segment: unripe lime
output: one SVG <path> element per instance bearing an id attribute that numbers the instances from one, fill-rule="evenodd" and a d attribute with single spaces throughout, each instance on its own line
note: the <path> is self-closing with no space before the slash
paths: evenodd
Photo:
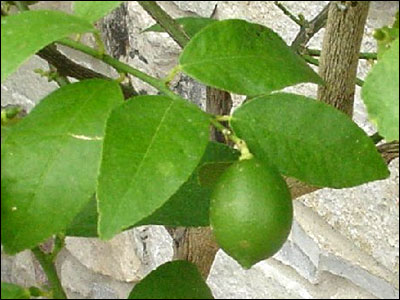
<path id="1" fill-rule="evenodd" d="M 218 180 L 213 190 L 210 207 L 210 222 L 215 238 L 222 249 L 236 260 L 245 268 L 249 268 L 256 263 L 273 255 L 280 249 L 287 238 L 291 228 L 293 216 L 293 208 L 290 193 L 284 180 L 274 167 L 265 165 L 253 157 L 252 159 L 239 161 L 230 166 Z"/>

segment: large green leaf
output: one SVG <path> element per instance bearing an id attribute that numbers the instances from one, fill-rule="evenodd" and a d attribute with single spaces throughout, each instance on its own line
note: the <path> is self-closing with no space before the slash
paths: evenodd
<path id="1" fill-rule="evenodd" d="M 399 39 L 396 39 L 391 45 L 390 49 L 387 50 L 372 69 L 368 75 L 362 88 L 362 97 L 367 107 L 370 119 L 377 125 L 379 133 L 388 141 L 399 139 Z"/>
<path id="2" fill-rule="evenodd" d="M 226 20 L 213 23 L 205 28 L 195 35 L 184 49 L 179 59 L 182 70 L 190 76 L 208 85 L 232 92 L 251 96 L 263 94 L 302 82 L 322 83 L 320 77 L 305 63 L 303 59 L 293 52 L 277 34 L 270 29 L 261 25 L 250 23 L 243 20 Z"/>
<path id="3" fill-rule="evenodd" d="M 237 135 L 246 141 L 251 152 L 260 159 L 274 163 L 282 174 L 296 178 L 313 185 L 338 188 L 354 186 L 370 181 L 386 178 L 389 174 L 387 167 L 371 140 L 347 115 L 324 103 L 299 95 L 279 93 L 257 98 L 245 104 L 234 112 L 231 124 Z"/>
<path id="4" fill-rule="evenodd" d="M 213 299 L 213 297 L 210 289 L 204 281 L 201 275 L 194 264 L 186 261 L 173 261 L 162 265 L 152 272 L 136 285 L 135 285 L 128 298 L 129 299 Z"/>
<path id="5" fill-rule="evenodd" d="M 117 83 L 110 81 L 95 79 L 65 86 L 51 94 L 40 102 L 28 116 L 13 126 L 3 142 L 1 149 L 2 164 L 1 169 L 1 229 L 2 241 L 6 251 L 10 253 L 15 253 L 28 248 L 32 248 L 52 235 L 65 229 L 88 201 L 95 191 L 106 121 L 112 108 L 123 102 L 123 96 Z"/>
<path id="6" fill-rule="evenodd" d="M 56 11 L 29 11 L 5 17 L 1 17 L 1 80 L 2 82 L 24 62 L 38 51 L 50 43 L 74 33 L 81 33 L 95 31 L 95 28 L 88 22 L 77 17 Z"/>
<path id="7" fill-rule="evenodd" d="M 123 1 L 74 1 L 74 14 L 92 23 L 105 16 L 120 5 Z"/>
<path id="8" fill-rule="evenodd" d="M 1 299 L 30 299 L 30 294 L 28 290 L 20 286 L 13 284 L 9 283 L 1 282 Z"/>
<path id="9" fill-rule="evenodd" d="M 172 99 L 161 96 L 140 96 L 132 99 L 113 111 L 107 124 L 102 161 L 97 193 L 99 210 L 99 236 L 106 239 L 113 237 L 117 233 L 147 217 L 166 202 L 189 177 L 199 162 L 207 146 L 209 135 L 209 116 L 192 104 L 182 99 Z"/>
<path id="10" fill-rule="evenodd" d="M 175 19 L 176 22 L 182 26 L 183 30 L 187 33 L 189 37 L 193 37 L 196 33 L 205 27 L 217 21 L 217 20 L 209 18 L 193 17 L 181 17 L 183 18 L 179 18 Z M 150 27 L 144 30 L 143 32 L 165 32 L 165 31 L 159 24 L 155 24 Z"/>
<path id="11" fill-rule="evenodd" d="M 239 153 L 228 146 L 223 144 L 213 142 L 209 142 L 200 163 L 191 176 L 179 189 L 164 205 L 149 216 L 134 225 L 134 226 L 149 225 L 157 225 L 195 227 L 205 226 L 209 226 L 209 207 L 211 191 L 209 188 L 205 188 L 199 185 L 198 172 L 203 164 L 215 162 L 232 162 L 238 159 Z M 96 200 L 95 196 L 85 207 L 74 219 L 67 229 L 66 234 L 70 236 L 97 237 L 97 221 L 98 217 Z"/>

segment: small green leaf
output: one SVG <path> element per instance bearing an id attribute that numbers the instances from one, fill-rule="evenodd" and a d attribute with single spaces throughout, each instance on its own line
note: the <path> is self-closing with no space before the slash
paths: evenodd
<path id="1" fill-rule="evenodd" d="M 362 88 L 362 97 L 367 107 L 370 119 L 377 125 L 379 133 L 388 141 L 399 140 L 399 39 L 396 39 L 392 44 L 389 50 L 386 51 L 381 58 L 372 69 L 368 75 Z"/>
<path id="2" fill-rule="evenodd" d="M 213 299 L 213 297 L 210 289 L 204 281 L 201 275 L 194 264 L 186 261 L 173 261 L 162 265 L 148 275 L 134 287 L 129 296 L 128 299 Z"/>
<path id="3" fill-rule="evenodd" d="M 200 163 L 191 176 L 165 204 L 149 216 L 134 225 L 133 227 L 144 225 L 156 225 L 194 227 L 209 226 L 209 207 L 211 191 L 210 188 L 199 186 L 198 171 L 203 164 L 220 161 L 234 161 L 238 159 L 239 153 L 235 150 L 224 144 L 213 142 L 209 142 Z M 95 196 L 75 218 L 66 231 L 66 235 L 70 236 L 93 237 L 97 237 L 97 221 L 98 217 L 96 200 Z"/>
<path id="4" fill-rule="evenodd" d="M 64 230 L 90 199 L 95 191 L 106 121 L 112 108 L 123 102 L 123 96 L 117 83 L 110 81 L 95 79 L 69 85 L 62 87 L 41 101 L 29 115 L 13 126 L 3 142 L 1 149 L 2 164 L 1 169 L 1 232 L 3 244 L 7 252 L 13 254 L 28 248 L 32 248 L 52 235 Z"/>
<path id="5" fill-rule="evenodd" d="M 1 299 L 30 299 L 30 294 L 28 290 L 20 286 L 13 284 L 9 283 L 1 282 Z"/>
<path id="6" fill-rule="evenodd" d="M 237 135 L 246 141 L 251 152 L 261 160 L 275 164 L 282 174 L 293 177 L 313 185 L 327 187 L 340 188 L 354 186 L 370 181 L 386 178 L 390 175 L 387 167 L 372 141 L 347 115 L 324 103 L 303 96 L 292 94 L 279 93 L 257 98 L 245 104 L 236 110 L 232 118 L 231 125 Z"/>
<path id="7" fill-rule="evenodd" d="M 217 21 L 218 20 L 208 18 L 194 17 L 181 17 L 183 18 L 179 18 L 175 19 L 176 22 L 182 26 L 183 30 L 187 33 L 190 38 L 192 37 L 198 32 L 205 27 Z M 159 24 L 155 24 L 150 27 L 144 30 L 143 32 L 165 32 L 165 31 Z"/>
<path id="8" fill-rule="evenodd" d="M 302 82 L 322 83 L 322 79 L 305 63 L 303 59 L 290 49 L 280 37 L 270 29 L 261 25 L 250 23 L 243 20 L 225 20 L 212 23 L 195 35 L 184 49 L 179 59 L 182 70 L 187 74 L 207 85 L 239 94 L 253 96 L 263 94 Z"/>
<path id="9" fill-rule="evenodd" d="M 109 239 L 119 232 L 149 216 L 169 199 L 189 177 L 199 162 L 206 148 L 209 137 L 209 116 L 192 104 L 182 99 L 172 99 L 161 96 L 139 96 L 132 99 L 113 111 L 107 124 L 102 161 L 97 193 L 99 210 L 99 234 L 101 238 Z"/>
<path id="10" fill-rule="evenodd" d="M 96 21 L 105 16 L 113 10 L 119 6 L 125 1 L 74 1 L 74 11 L 75 15 L 80 17 L 92 23 L 96 22 Z"/>
<path id="11" fill-rule="evenodd" d="M 77 17 L 56 11 L 28 11 L 5 17 L 1 17 L 1 83 L 24 62 L 38 51 L 47 45 L 57 40 L 65 37 L 71 34 L 78 33 L 92 32 L 96 30 L 90 23 Z"/>

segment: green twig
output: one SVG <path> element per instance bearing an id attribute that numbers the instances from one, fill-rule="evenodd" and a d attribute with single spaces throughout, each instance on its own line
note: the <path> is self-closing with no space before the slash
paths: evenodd
<path id="1" fill-rule="evenodd" d="M 313 65 L 318 66 L 319 66 L 319 61 L 313 57 L 309 55 L 302 55 L 305 61 Z M 361 86 L 359 87 L 363 86 L 364 82 L 363 80 L 357 77 L 356 80 L 356 85 Z"/>
<path id="2" fill-rule="evenodd" d="M 253 156 L 249 150 L 245 141 L 236 136 L 232 131 L 221 124 L 217 119 L 211 119 L 211 124 L 227 138 L 231 140 L 237 147 L 241 154 L 239 160 L 251 159 Z"/>
<path id="3" fill-rule="evenodd" d="M 282 4 L 278 1 L 274 1 L 275 6 L 276 6 L 287 16 L 298 25 L 301 27 L 307 27 L 307 24 L 306 20 L 298 18 L 293 14 Z"/>
<path id="4" fill-rule="evenodd" d="M 64 291 L 57 273 L 54 263 L 54 259 L 53 255 L 44 254 L 39 247 L 36 247 L 31 250 L 39 262 L 44 271 L 51 286 L 52 297 L 55 299 L 67 299 L 66 295 Z"/>
<path id="5" fill-rule="evenodd" d="M 187 35 L 184 31 L 180 25 L 172 18 L 154 1 L 137 1 L 147 13 L 172 37 L 177 44 L 184 48 L 191 38 Z"/>
<path id="6" fill-rule="evenodd" d="M 359 55 L 359 59 L 376 60 L 377 58 L 377 53 L 369 52 L 361 52 Z M 306 52 L 311 56 L 320 56 L 321 52 L 320 50 L 314 49 L 307 49 Z"/>
<path id="7" fill-rule="evenodd" d="M 70 39 L 63 39 L 56 42 L 87 54 L 93 57 L 97 58 L 102 61 L 116 69 L 120 73 L 127 73 L 132 75 L 154 87 L 162 93 L 171 98 L 175 99 L 180 97 L 174 93 L 165 85 L 164 81 L 153 77 L 146 74 L 112 57 L 111 56 L 99 53 L 98 51 L 92 48 L 80 43 Z"/>
<path id="8" fill-rule="evenodd" d="M 176 74 L 180 72 L 181 71 L 181 67 L 180 65 L 176 65 L 175 67 L 171 69 L 171 70 L 164 80 L 165 84 L 167 85 L 175 78 Z"/>
<path id="9" fill-rule="evenodd" d="M 305 46 L 314 35 L 322 28 L 326 25 L 326 22 L 328 14 L 329 6 L 329 2 L 320 12 L 315 18 L 310 21 L 307 21 L 307 27 L 303 26 L 293 41 L 291 45 L 291 48 L 297 52 L 302 53 Z"/>
<path id="10" fill-rule="evenodd" d="M 102 56 L 106 53 L 104 44 L 102 40 L 99 32 L 95 32 L 93 33 L 98 50 L 99 54 Z M 79 42 L 80 40 L 81 39 L 77 40 Z"/>

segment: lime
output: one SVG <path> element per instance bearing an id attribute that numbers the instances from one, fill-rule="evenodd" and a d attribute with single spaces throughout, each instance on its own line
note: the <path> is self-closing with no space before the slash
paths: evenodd
<path id="1" fill-rule="evenodd" d="M 290 231 L 293 217 L 293 208 L 290 193 L 285 181 L 273 166 L 269 166 L 253 158 L 236 162 L 223 173 L 214 187 L 210 207 L 210 221 L 212 229 L 218 243 L 222 249 L 241 264 L 245 268 L 249 268 L 256 263 L 273 255 L 280 249 L 287 238 Z"/>

